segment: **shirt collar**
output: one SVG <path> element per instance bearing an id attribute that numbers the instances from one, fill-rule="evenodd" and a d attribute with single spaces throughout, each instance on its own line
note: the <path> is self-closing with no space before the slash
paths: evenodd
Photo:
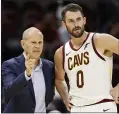
<path id="1" fill-rule="evenodd" d="M 26 60 L 26 55 L 24 51 L 23 54 L 23 55 Z"/>
<path id="2" fill-rule="evenodd" d="M 37 65 L 40 67 L 41 69 L 43 64 L 41 59 L 41 57 L 39 61 L 41 62 Z"/>

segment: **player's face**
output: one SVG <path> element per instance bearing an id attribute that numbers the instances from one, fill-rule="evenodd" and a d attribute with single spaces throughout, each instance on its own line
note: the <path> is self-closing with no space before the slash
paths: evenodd
<path id="1" fill-rule="evenodd" d="M 33 37 L 33 35 L 29 36 L 30 37 L 24 40 L 22 40 L 22 46 L 24 50 L 25 53 L 30 55 L 31 58 L 35 59 L 39 59 L 40 56 L 42 52 L 43 46 L 43 40 L 42 36 L 36 33 Z"/>
<path id="2" fill-rule="evenodd" d="M 70 34 L 71 35 L 76 38 L 78 38 L 82 36 L 84 32 L 85 28 L 84 25 L 85 27 L 86 22 L 86 18 L 82 16 L 81 12 L 79 11 L 75 12 L 67 11 L 65 17 L 65 26 L 67 29 L 67 30 Z"/>

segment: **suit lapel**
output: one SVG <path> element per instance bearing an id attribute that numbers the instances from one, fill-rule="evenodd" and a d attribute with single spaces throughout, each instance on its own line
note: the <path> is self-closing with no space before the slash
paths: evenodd
<path id="1" fill-rule="evenodd" d="M 32 98 L 31 96 L 32 100 L 33 98 L 34 103 L 36 103 L 34 91 L 33 86 L 32 80 L 30 79 L 28 83 L 29 90 L 30 90 Z"/>
<path id="2" fill-rule="evenodd" d="M 22 53 L 21 55 L 17 57 L 17 61 L 19 64 L 19 68 L 21 69 L 20 72 L 26 71 L 25 70 L 25 59 Z"/>
<path id="3" fill-rule="evenodd" d="M 17 61 L 18 60 L 19 65 L 21 69 L 21 72 L 24 72 L 26 68 L 25 67 L 25 59 L 23 54 L 22 54 L 18 57 Z M 28 87 L 30 91 L 32 97 L 31 97 L 33 100 L 35 104 L 36 100 L 35 102 L 35 96 L 33 86 L 33 85 L 31 78 L 28 82 Z"/>
<path id="4" fill-rule="evenodd" d="M 46 93 L 48 90 L 48 79 L 47 74 L 48 76 L 47 70 L 48 72 L 47 67 L 47 65 L 43 59 L 41 59 L 43 64 L 43 67 L 42 68 L 44 76 L 46 88 Z"/>

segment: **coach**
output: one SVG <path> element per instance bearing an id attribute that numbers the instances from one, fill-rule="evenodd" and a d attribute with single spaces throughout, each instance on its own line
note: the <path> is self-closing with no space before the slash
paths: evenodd
<path id="1" fill-rule="evenodd" d="M 43 36 L 41 32 L 37 29 L 33 27 L 31 27 L 24 31 L 23 36 L 21 41 L 21 45 L 24 51 L 20 56 L 12 58 L 12 59 L 5 61 L 2 65 L 2 79 L 4 88 L 5 96 L 5 104 L 4 113 L 27 113 L 42 112 L 46 112 L 46 108 L 48 104 L 52 101 L 54 94 L 54 66 L 52 62 L 45 59 L 40 58 L 41 52 L 42 54 L 43 44 Z"/>

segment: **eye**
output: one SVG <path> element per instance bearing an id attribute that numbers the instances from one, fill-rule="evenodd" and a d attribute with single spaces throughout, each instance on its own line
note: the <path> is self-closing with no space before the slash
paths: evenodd
<path id="1" fill-rule="evenodd" d="M 35 44 L 37 43 L 33 41 L 30 43 Z"/>
<path id="2" fill-rule="evenodd" d="M 69 21 L 69 23 L 73 23 L 74 22 L 71 18 Z"/>
<path id="3" fill-rule="evenodd" d="M 80 21 L 81 20 L 80 16 L 78 19 L 77 17 L 77 21 Z"/>
<path id="4" fill-rule="evenodd" d="M 38 42 L 40 44 L 43 42 Z"/>

